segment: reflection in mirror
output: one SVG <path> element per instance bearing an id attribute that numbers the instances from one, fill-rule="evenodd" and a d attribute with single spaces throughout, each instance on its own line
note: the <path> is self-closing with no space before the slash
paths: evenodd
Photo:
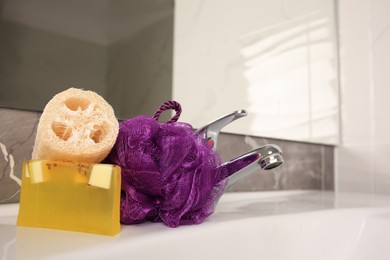
<path id="1" fill-rule="evenodd" d="M 339 128 L 336 30 L 334 4 L 333 0 L 259 1 L 226 1 L 222 0 L 208 1 L 193 1 L 177 0 L 175 7 L 174 78 L 173 95 L 175 99 L 180 100 L 187 113 L 183 114 L 183 119 L 192 123 L 199 128 L 205 123 L 228 112 L 238 109 L 245 109 L 249 116 L 223 129 L 228 132 L 303 141 L 333 144 L 338 144 Z"/>
<path id="2" fill-rule="evenodd" d="M 173 37 L 173 0 L 118 0 L 114 1 L 104 0 L 38 0 L 34 1 L 24 0 L 1 0 L 0 5 L 0 106 L 36 110 L 42 111 L 45 104 L 57 93 L 70 87 L 75 87 L 93 90 L 104 97 L 113 107 L 118 118 L 125 118 L 139 114 L 153 114 L 159 104 L 171 98 Z"/>

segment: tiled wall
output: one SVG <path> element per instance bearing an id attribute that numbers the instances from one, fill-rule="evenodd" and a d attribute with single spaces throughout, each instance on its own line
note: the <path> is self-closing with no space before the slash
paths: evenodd
<path id="1" fill-rule="evenodd" d="M 390 101 L 390 90 L 389 86 L 390 78 L 389 68 L 390 64 L 390 2 L 379 0 L 339 0 L 338 5 L 340 52 L 341 104 L 341 112 L 342 124 L 341 133 L 342 145 L 336 149 L 337 190 L 344 191 L 361 192 L 390 195 Z"/>
<path id="2" fill-rule="evenodd" d="M 196 127 L 202 127 L 204 122 L 208 122 L 233 109 L 245 109 L 249 114 L 237 124 L 230 124 L 224 129 L 231 133 L 244 133 L 283 139 L 330 144 L 339 144 L 338 98 L 336 21 L 335 16 L 334 0 L 257 1 L 249 0 L 232 1 L 218 0 L 209 1 L 193 0 L 175 0 L 173 82 L 173 98 L 180 101 L 183 107 L 197 108 L 184 112 L 182 119 L 191 123 Z"/>
<path id="3" fill-rule="evenodd" d="M 334 186 L 333 153 L 333 147 L 329 146 L 296 142 L 228 134 L 222 134 L 219 139 L 218 144 L 218 149 L 223 161 L 227 161 L 252 150 L 257 147 L 270 143 L 279 145 L 282 149 L 284 154 L 285 163 L 274 170 L 260 172 L 260 171 L 231 187 L 229 191 L 253 191 L 270 190 L 303 189 L 332 190 Z M 23 161 L 30 158 L 35 137 L 36 129 L 40 114 L 36 112 L 0 108 L 0 146 L 1 150 L 0 157 L 0 203 L 6 203 L 17 202 L 19 198 L 21 179 L 20 181 Z"/>

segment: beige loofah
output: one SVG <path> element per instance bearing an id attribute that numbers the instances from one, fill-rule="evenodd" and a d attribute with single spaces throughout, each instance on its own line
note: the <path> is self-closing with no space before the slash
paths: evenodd
<path id="1" fill-rule="evenodd" d="M 101 162 L 108 154 L 112 148 L 116 140 L 118 133 L 119 125 L 112 108 L 101 96 L 94 92 L 71 88 L 54 96 L 47 104 L 42 114 L 38 125 L 36 137 L 32 155 L 32 159 L 45 159 L 60 160 L 76 162 Z"/>

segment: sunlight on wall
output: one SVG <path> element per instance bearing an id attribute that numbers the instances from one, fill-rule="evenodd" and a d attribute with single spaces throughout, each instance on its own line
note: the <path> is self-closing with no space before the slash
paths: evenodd
<path id="1" fill-rule="evenodd" d="M 251 121 L 250 128 L 254 132 L 259 130 L 267 136 L 276 135 L 283 138 L 292 136 L 298 139 L 307 138 L 311 139 L 326 138 L 337 135 L 337 127 L 333 124 L 326 123 L 338 119 L 338 94 L 335 86 L 336 76 L 336 69 L 334 65 L 334 45 L 328 18 L 323 17 L 323 13 L 317 12 L 297 18 L 292 21 L 284 22 L 251 34 L 243 36 L 241 40 L 249 43 L 239 51 L 245 59 L 245 70 L 244 75 L 248 82 L 248 97 L 249 105 L 248 112 L 255 114 L 255 119 Z"/>
<path id="2" fill-rule="evenodd" d="M 184 111 L 181 120 L 191 123 L 195 127 L 201 127 L 212 120 L 238 109 L 247 109 L 248 116 L 224 128 L 225 132 L 301 141 L 331 144 L 339 144 L 337 57 L 337 49 L 334 0 L 256 1 L 245 0 L 239 1 L 216 0 L 212 1 L 192 1 L 176 0 L 175 6 L 173 98 L 181 102 Z"/>

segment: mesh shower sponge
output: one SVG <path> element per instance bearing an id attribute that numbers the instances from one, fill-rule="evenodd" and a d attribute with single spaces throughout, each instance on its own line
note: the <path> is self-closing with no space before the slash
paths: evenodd
<path id="1" fill-rule="evenodd" d="M 223 192 L 226 186 L 225 174 L 219 167 L 220 159 L 217 153 L 208 147 L 207 141 L 194 133 L 191 124 L 177 122 L 181 112 L 180 104 L 174 101 L 168 101 L 162 105 L 153 117 L 142 115 L 120 122 L 118 138 L 105 162 L 120 165 L 122 172 L 121 219 L 122 224 L 133 224 L 147 221 L 162 222 L 170 227 L 188 224 L 200 224 L 212 213 L 216 202 Z M 176 115 L 166 123 L 159 123 L 158 119 L 161 113 L 168 109 L 176 109 Z"/>

